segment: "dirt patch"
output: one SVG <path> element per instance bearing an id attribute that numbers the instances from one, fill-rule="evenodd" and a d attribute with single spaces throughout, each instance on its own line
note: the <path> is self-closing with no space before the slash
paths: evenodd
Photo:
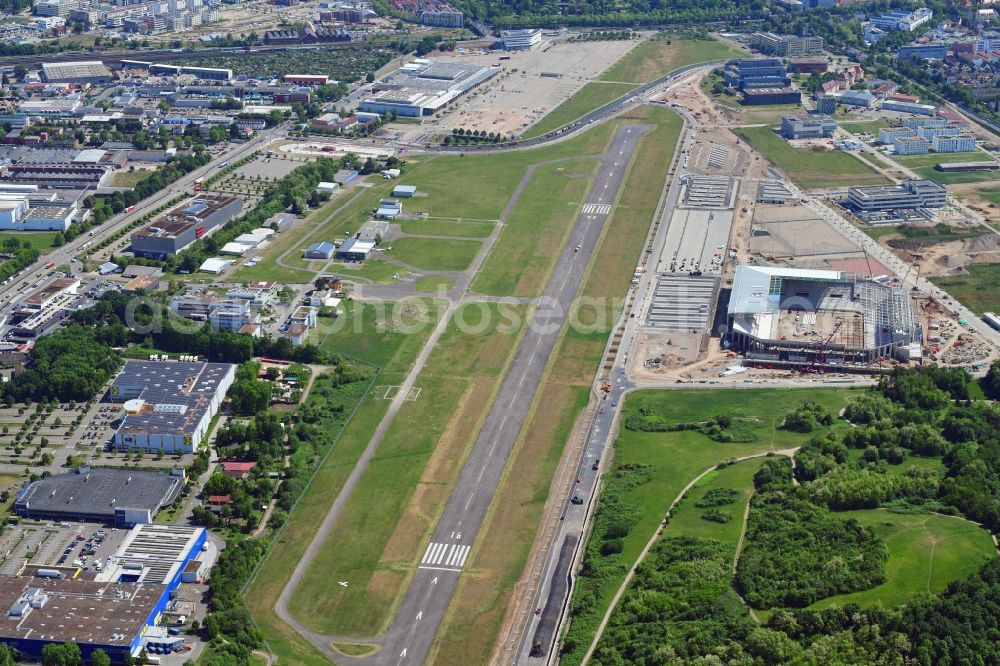
<path id="1" fill-rule="evenodd" d="M 964 266 L 977 264 L 1000 263 L 1000 237 L 990 234 L 968 239 L 923 245 L 919 247 L 902 250 L 894 249 L 904 260 L 920 264 L 921 276 L 937 276 L 952 275 L 964 273 Z"/>

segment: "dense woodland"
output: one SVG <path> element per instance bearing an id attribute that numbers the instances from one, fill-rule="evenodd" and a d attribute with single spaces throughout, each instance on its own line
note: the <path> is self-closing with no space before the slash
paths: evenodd
<path id="1" fill-rule="evenodd" d="M 882 507 L 908 513 L 931 511 L 959 515 L 1000 530 L 1000 408 L 989 402 L 969 399 L 972 380 L 963 370 L 934 367 L 898 370 L 882 379 L 877 388 L 854 399 L 843 415 L 854 427 L 830 428 L 821 409 L 811 404 L 794 411 L 817 417 L 810 441 L 796 454 L 794 470 L 786 458 L 768 459 L 757 472 L 745 542 L 734 579 L 731 572 L 734 547 L 708 539 L 670 537 L 669 529 L 643 562 L 598 645 L 594 658 L 600 664 L 926 664 L 1000 664 L 1000 558 L 991 559 L 976 575 L 954 583 L 940 596 L 928 595 L 897 609 L 864 609 L 851 605 L 819 611 L 803 608 L 813 602 L 844 591 L 870 589 L 884 580 L 886 546 L 868 529 L 837 514 L 842 509 Z M 629 515 L 616 516 L 617 501 L 614 494 L 598 508 L 596 531 L 606 531 L 617 523 L 629 524 Z M 937 458 L 946 470 L 914 468 L 890 475 L 886 467 L 915 457 Z M 737 592 L 755 608 L 777 608 L 762 626 L 751 619 Z M 703 498 L 700 506 L 724 506 L 736 496 L 721 490 Z M 988 395 L 1000 389 L 1000 366 L 996 364 L 982 384 Z M 601 560 L 589 551 L 581 575 L 592 575 Z M 613 469 L 612 475 L 634 475 L 635 470 Z"/>

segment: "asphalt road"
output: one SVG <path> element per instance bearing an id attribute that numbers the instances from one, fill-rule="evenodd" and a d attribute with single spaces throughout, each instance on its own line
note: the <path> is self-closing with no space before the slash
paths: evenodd
<path id="1" fill-rule="evenodd" d="M 586 204 L 578 218 L 537 309 L 521 342 L 488 416 L 462 471 L 403 602 L 377 656 L 357 661 L 375 664 L 423 664 L 427 658 L 464 566 L 498 487 L 509 457 L 542 381 L 543 374 L 580 283 L 580 278 L 593 254 L 610 210 L 592 207 L 613 205 L 622 185 L 629 160 L 640 138 L 650 128 L 631 124 L 619 128 L 596 176 Z"/>

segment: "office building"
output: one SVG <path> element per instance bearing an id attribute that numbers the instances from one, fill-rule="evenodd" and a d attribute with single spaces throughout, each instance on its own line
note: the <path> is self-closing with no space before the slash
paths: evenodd
<path id="1" fill-rule="evenodd" d="M 541 29 L 519 29 L 515 30 L 506 30 L 501 32 L 501 37 L 504 49 L 509 51 L 516 50 L 526 50 L 531 48 L 541 42 L 542 33 Z"/>
<path id="2" fill-rule="evenodd" d="M 928 180 L 913 180 L 896 185 L 861 187 L 852 187 L 848 189 L 848 196 L 843 205 L 851 209 L 862 219 L 867 221 L 875 219 L 888 212 L 943 207 L 946 203 L 947 192 L 943 186 Z"/>
<path id="3" fill-rule="evenodd" d="M 771 58 L 751 59 L 731 60 L 726 63 L 723 70 L 724 85 L 741 90 L 754 87 L 767 88 L 779 88 L 788 86 L 790 82 L 785 66 L 780 59 Z"/>
<path id="4" fill-rule="evenodd" d="M 927 23 L 932 19 L 933 13 L 931 9 L 927 8 L 920 8 L 911 12 L 903 10 L 896 10 L 872 19 L 871 24 L 877 28 L 888 32 L 897 31 L 906 31 L 910 32 Z"/>
<path id="5" fill-rule="evenodd" d="M 220 363 L 128 360 L 119 375 L 113 380 L 109 393 L 110 401 L 123 403 L 124 414 L 113 440 L 113 447 L 121 449 L 138 449 L 169 454 L 194 452 L 199 446 L 230 385 L 234 381 L 235 365 Z"/>
<path id="6" fill-rule="evenodd" d="M 742 104 L 747 105 L 795 104 L 801 103 L 801 95 L 799 91 L 786 87 L 784 88 L 747 88 L 742 91 Z"/>
<path id="7" fill-rule="evenodd" d="M 785 35 L 778 35 L 768 32 L 758 32 L 751 35 L 750 46 L 766 54 L 787 57 L 798 57 L 822 52 L 823 47 L 823 38 L 816 36 L 801 37 Z"/>
<path id="8" fill-rule="evenodd" d="M 837 128 L 836 122 L 829 118 L 822 117 L 783 116 L 781 120 L 781 136 L 788 140 L 819 138 L 828 138 L 833 136 Z"/>

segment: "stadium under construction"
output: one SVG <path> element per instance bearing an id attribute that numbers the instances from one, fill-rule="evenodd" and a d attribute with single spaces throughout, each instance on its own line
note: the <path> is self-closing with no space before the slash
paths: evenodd
<path id="1" fill-rule="evenodd" d="M 747 266 L 737 268 L 728 308 L 728 332 L 725 344 L 731 349 L 744 352 L 747 365 L 861 372 L 880 359 L 915 360 L 920 357 L 922 330 L 910 296 L 904 288 L 889 283 L 839 271 Z"/>

